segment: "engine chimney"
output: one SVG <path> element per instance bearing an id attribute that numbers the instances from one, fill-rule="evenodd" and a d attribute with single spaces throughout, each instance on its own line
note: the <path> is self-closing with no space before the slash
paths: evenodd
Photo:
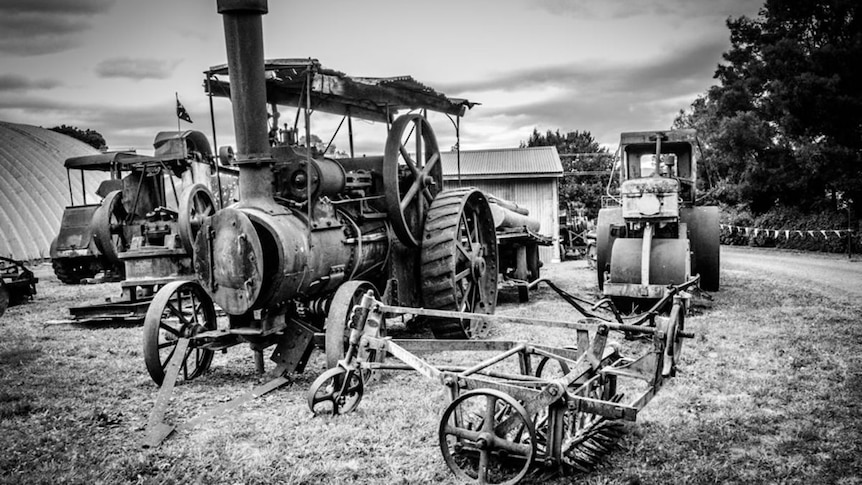
<path id="1" fill-rule="evenodd" d="M 267 118 L 262 26 L 262 16 L 268 12 L 267 0 L 217 0 L 218 13 L 223 15 L 226 49 L 231 87 L 231 95 L 237 150 L 237 163 L 240 167 L 239 186 L 242 205 L 252 204 L 254 199 L 272 199 L 272 177 L 270 149 L 267 131 Z"/>

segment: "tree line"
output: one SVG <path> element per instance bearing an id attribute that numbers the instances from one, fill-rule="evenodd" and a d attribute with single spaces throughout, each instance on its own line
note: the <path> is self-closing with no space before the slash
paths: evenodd
<path id="1" fill-rule="evenodd" d="M 755 18 L 742 17 L 727 19 L 732 48 L 723 54 L 714 76 L 717 82 L 676 117 L 671 128 L 694 128 L 698 130 L 702 162 L 699 166 L 699 185 L 708 202 L 719 204 L 754 220 L 778 208 L 784 214 L 792 210 L 802 216 L 850 211 L 856 221 L 862 201 L 862 35 L 861 2 L 842 0 L 767 0 Z M 541 134 L 535 129 L 523 146 L 556 145 L 560 153 L 602 151 L 589 132 L 548 132 Z M 603 188 L 599 179 L 565 177 L 561 184 L 561 198 L 579 198 L 591 208 L 597 207 Z M 593 166 L 581 165 L 576 167 L 564 160 L 564 170 L 592 170 Z M 599 167 L 609 169 L 609 161 L 596 159 Z"/>

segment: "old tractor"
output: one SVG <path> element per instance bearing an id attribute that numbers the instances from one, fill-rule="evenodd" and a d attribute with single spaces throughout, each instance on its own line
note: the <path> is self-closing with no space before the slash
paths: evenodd
<path id="1" fill-rule="evenodd" d="M 95 192 L 97 196 L 104 198 L 112 188 L 116 188 L 122 176 L 119 161 L 123 156 L 134 156 L 126 152 L 115 152 L 97 155 L 69 158 L 64 163 L 67 173 L 67 178 L 71 181 L 73 172 L 80 172 L 82 187 L 83 205 L 74 205 L 71 182 L 69 186 L 72 205 L 66 207 L 62 216 L 60 229 L 50 246 L 50 255 L 54 272 L 60 281 L 67 284 L 77 284 L 86 279 L 94 277 L 98 273 L 106 271 L 110 274 L 121 274 L 122 270 L 117 261 L 111 261 L 110 257 L 102 253 L 96 245 L 93 230 L 94 215 L 101 205 L 97 198 L 91 203 L 87 203 L 87 188 L 85 184 L 84 171 L 100 171 L 109 174 L 110 179 L 102 182 Z"/>
<path id="2" fill-rule="evenodd" d="M 699 274 L 701 290 L 717 291 L 719 287 L 719 214 L 717 206 L 697 206 L 697 138 L 694 129 L 622 133 L 619 151 L 619 165 L 621 180 L 617 207 L 607 207 L 600 210 L 597 225 L 597 272 L 599 289 L 622 307 L 629 307 L 633 303 L 655 301 L 664 295 L 669 285 L 679 285 Z"/>
<path id="3" fill-rule="evenodd" d="M 66 166 L 96 170 L 110 170 L 112 177 L 101 184 L 97 194 L 103 197 L 101 204 L 70 207 L 64 213 L 64 223 L 53 246 L 55 257 L 52 262 L 59 278 L 66 282 L 76 282 L 83 273 L 65 271 L 68 267 L 80 268 L 83 263 L 71 263 L 78 260 L 66 256 L 76 251 L 87 254 L 73 258 L 89 258 L 88 273 L 90 277 L 97 266 L 111 268 L 124 277 L 121 282 L 122 293 L 120 297 L 100 304 L 71 307 L 70 312 L 74 322 L 142 322 L 155 290 L 169 282 L 190 279 L 192 274 L 191 262 L 192 234 L 202 217 L 214 213 L 218 206 L 210 188 L 221 189 L 221 183 L 213 183 L 211 175 L 214 159 L 208 140 L 198 131 L 161 132 L 155 136 L 153 157 L 123 152 L 76 157 L 66 161 Z M 83 249 L 75 249 L 89 239 L 90 243 Z M 73 240 L 78 242 L 73 249 L 68 242 Z"/>

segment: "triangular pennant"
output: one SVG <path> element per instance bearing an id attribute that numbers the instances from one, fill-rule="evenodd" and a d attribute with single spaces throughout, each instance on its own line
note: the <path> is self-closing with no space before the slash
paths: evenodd
<path id="1" fill-rule="evenodd" d="M 783 231 L 785 232 L 785 237 L 788 241 L 789 239 L 789 237 L 790 231 L 788 230 Z"/>
<path id="2" fill-rule="evenodd" d="M 824 237 L 824 238 L 828 240 L 828 236 L 825 230 L 820 230 L 820 232 Z"/>

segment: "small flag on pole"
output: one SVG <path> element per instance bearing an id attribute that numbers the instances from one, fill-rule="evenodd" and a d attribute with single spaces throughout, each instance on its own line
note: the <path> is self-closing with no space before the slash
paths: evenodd
<path id="1" fill-rule="evenodd" d="M 176 111 L 178 119 L 191 123 L 193 122 L 186 110 L 177 97 L 176 102 Z"/>

